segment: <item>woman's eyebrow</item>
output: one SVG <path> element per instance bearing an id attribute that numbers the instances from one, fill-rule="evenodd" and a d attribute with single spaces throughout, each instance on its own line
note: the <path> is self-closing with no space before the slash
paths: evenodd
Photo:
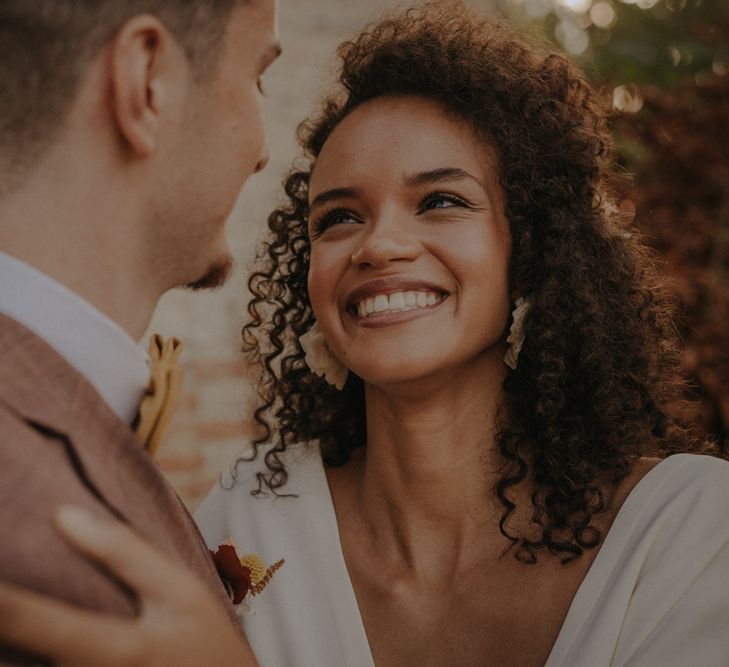
<path id="1" fill-rule="evenodd" d="M 483 183 L 473 175 L 467 171 L 459 168 L 451 167 L 444 167 L 415 173 L 406 177 L 404 181 L 407 187 L 412 187 L 437 183 L 445 181 L 452 181 L 468 179 L 473 181 L 477 184 L 484 190 L 486 189 Z M 335 200 L 349 198 L 354 198 L 358 196 L 358 192 L 356 188 L 352 187 L 341 187 L 323 191 L 314 197 L 311 202 L 310 208 Z"/>
<path id="2" fill-rule="evenodd" d="M 315 196 L 311 201 L 310 208 L 338 199 L 353 198 L 357 196 L 357 189 L 350 187 L 345 187 L 343 188 L 336 188 L 324 191 Z"/>
<path id="3" fill-rule="evenodd" d="M 405 184 L 410 187 L 437 183 L 444 181 L 450 181 L 467 179 L 475 181 L 482 189 L 486 189 L 484 185 L 480 180 L 470 173 L 462 169 L 453 167 L 443 167 L 435 169 L 419 172 L 406 177 Z"/>

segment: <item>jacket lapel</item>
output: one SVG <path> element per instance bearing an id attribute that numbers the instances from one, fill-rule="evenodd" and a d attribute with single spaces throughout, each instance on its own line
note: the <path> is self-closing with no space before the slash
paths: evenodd
<path id="1" fill-rule="evenodd" d="M 122 422 L 103 400 L 90 383 L 40 338 L 13 320 L 0 314 L 0 404 L 17 414 L 30 425 L 49 437 L 49 446 L 64 446 L 85 485 L 115 514 L 152 542 L 211 582 L 221 596 L 227 598 L 207 552 L 207 548 L 189 514 L 146 452 L 128 424 Z"/>

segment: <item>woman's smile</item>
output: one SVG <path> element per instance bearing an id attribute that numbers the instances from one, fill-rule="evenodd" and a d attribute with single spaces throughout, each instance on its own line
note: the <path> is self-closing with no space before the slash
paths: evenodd
<path id="1" fill-rule="evenodd" d="M 449 295 L 448 291 L 436 284 L 418 280 L 393 278 L 371 280 L 356 288 L 348 297 L 345 309 L 346 314 L 360 326 L 375 328 L 406 322 L 432 313 Z"/>

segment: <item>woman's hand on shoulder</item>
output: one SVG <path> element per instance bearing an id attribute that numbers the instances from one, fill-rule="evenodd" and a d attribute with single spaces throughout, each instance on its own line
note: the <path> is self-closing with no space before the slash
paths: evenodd
<path id="1" fill-rule="evenodd" d="M 5 583 L 0 583 L 0 641 L 45 657 L 55 664 L 71 667 L 169 667 L 197 667 L 204 665 L 256 666 L 253 654 L 219 602 L 205 584 L 189 571 L 149 544 L 120 522 L 101 520 L 74 508 L 64 508 L 57 514 L 57 524 L 64 537 L 80 551 L 98 562 L 135 591 L 140 601 L 140 616 L 131 619 L 83 610 L 64 602 Z"/>

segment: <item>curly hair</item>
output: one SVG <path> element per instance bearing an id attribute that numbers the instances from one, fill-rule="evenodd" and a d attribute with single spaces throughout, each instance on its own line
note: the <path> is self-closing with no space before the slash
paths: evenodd
<path id="1" fill-rule="evenodd" d="M 243 327 L 243 348 L 260 371 L 255 419 L 261 430 L 251 458 L 263 443 L 274 443 L 264 456 L 266 471 L 258 472 L 258 495 L 264 485 L 277 494 L 288 478 L 280 454 L 295 442 L 318 441 L 325 466 L 344 465 L 354 448 L 367 446 L 363 380 L 352 373 L 341 393 L 308 370 L 298 338 L 315 323 L 307 291 L 310 245 L 307 230 L 309 177 L 322 147 L 337 124 L 361 103 L 382 96 L 417 96 L 431 99 L 469 123 L 482 138 L 497 150 L 513 245 L 510 284 L 532 302 L 525 324 L 526 338 L 517 367 L 503 381 L 504 400 L 499 412 L 497 444 L 503 462 L 494 492 L 503 507 L 500 526 L 506 545 L 522 563 L 536 563 L 538 551 L 546 549 L 567 563 L 603 539 L 594 517 L 609 508 L 613 491 L 642 455 L 664 455 L 701 447 L 669 413 L 678 389 L 673 307 L 647 252 L 608 199 L 612 146 L 605 115 L 583 75 L 560 54 L 539 52 L 497 21 L 474 14 L 461 2 L 431 2 L 388 16 L 338 48 L 342 65 L 337 92 L 326 100 L 319 114 L 298 128 L 307 166 L 292 170 L 284 182 L 287 201 L 268 218 L 269 235 L 259 254 L 259 267 L 250 277 L 249 323 Z M 531 488 L 530 537 L 509 527 L 515 511 L 514 487 L 526 481 Z"/>

